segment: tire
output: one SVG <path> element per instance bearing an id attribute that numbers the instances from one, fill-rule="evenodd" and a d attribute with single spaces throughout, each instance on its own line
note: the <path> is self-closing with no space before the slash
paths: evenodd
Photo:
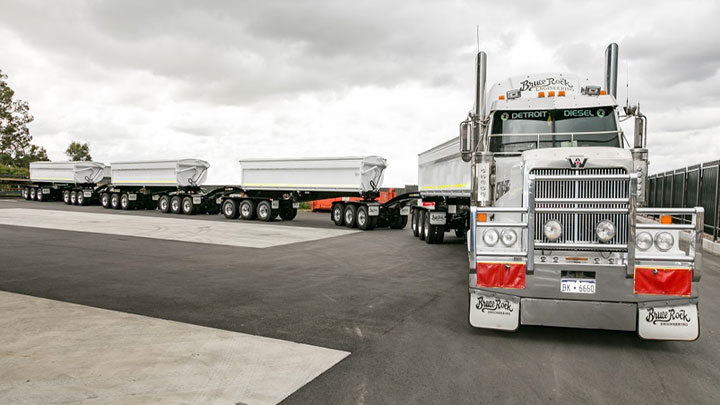
<path id="1" fill-rule="evenodd" d="M 120 198 L 120 205 L 122 210 L 130 210 L 134 209 L 134 201 L 130 201 L 129 196 L 127 193 L 123 193 Z"/>
<path id="2" fill-rule="evenodd" d="M 353 204 L 347 204 L 344 210 L 344 219 L 345 225 L 349 228 L 357 228 L 357 207 Z"/>
<path id="3" fill-rule="evenodd" d="M 87 200 L 84 196 L 84 192 L 85 191 L 81 190 L 77 192 L 77 198 L 76 196 L 77 205 L 82 206 L 88 205 L 87 204 Z"/>
<path id="4" fill-rule="evenodd" d="M 45 199 L 44 194 L 43 196 L 42 189 L 40 188 L 38 188 L 36 194 L 36 200 L 40 202 L 43 202 Z"/>
<path id="5" fill-rule="evenodd" d="M 439 244 L 443 242 L 444 236 L 444 228 L 442 227 L 430 224 L 430 217 L 429 213 L 426 213 L 425 218 L 425 223 L 423 228 L 425 236 L 425 242 L 429 244 Z"/>
<path id="6" fill-rule="evenodd" d="M 162 194 L 164 195 L 161 195 L 158 201 L 158 206 L 159 210 L 163 213 L 168 213 L 170 210 L 170 197 L 167 195 Z"/>
<path id="7" fill-rule="evenodd" d="M 191 196 L 187 196 L 183 198 L 182 203 L 182 213 L 186 215 L 195 215 L 197 210 L 195 205 L 193 204 L 193 200 Z"/>
<path id="8" fill-rule="evenodd" d="M 244 220 L 254 220 L 256 217 L 256 206 L 253 200 L 246 199 L 240 202 L 239 209 L 240 217 Z"/>
<path id="9" fill-rule="evenodd" d="M 336 226 L 342 226 L 345 224 L 344 219 L 344 211 L 345 205 L 340 203 L 336 203 L 338 204 L 333 204 L 331 212 L 331 217 Z"/>
<path id="10" fill-rule="evenodd" d="M 270 217 L 269 221 L 274 221 L 279 215 L 279 209 L 273 209 L 271 213 L 271 217 Z"/>
<path id="11" fill-rule="evenodd" d="M 22 192 L 22 197 L 23 199 L 28 200 L 29 198 L 29 187 L 25 187 Z"/>
<path id="12" fill-rule="evenodd" d="M 459 229 L 455 229 L 455 236 L 459 238 L 464 239 L 467 237 L 466 232 L 466 231 Z"/>
<path id="13" fill-rule="evenodd" d="M 207 213 L 209 215 L 216 215 L 220 213 L 221 211 L 220 206 L 219 206 L 214 202 L 212 202 L 211 206 L 208 208 Z"/>
<path id="14" fill-rule="evenodd" d="M 256 210 L 258 220 L 267 222 L 272 221 L 273 217 L 273 212 L 271 204 L 268 200 L 263 200 L 258 203 Z"/>
<path id="15" fill-rule="evenodd" d="M 418 223 L 418 236 L 420 240 L 425 240 L 426 235 L 425 228 L 426 222 L 426 218 L 427 214 L 425 210 L 421 210 L 420 212 L 419 210 Z"/>
<path id="16" fill-rule="evenodd" d="M 67 190 L 63 192 L 63 200 L 64 204 L 69 205 L 70 205 L 70 191 L 67 191 Z"/>
<path id="17" fill-rule="evenodd" d="M 414 209 L 412 212 L 412 223 L 411 225 L 413 236 L 418 237 L 419 237 L 419 225 L 418 221 L 420 214 L 420 210 Z"/>
<path id="18" fill-rule="evenodd" d="M 279 214 L 281 219 L 287 221 L 293 220 L 297 215 L 297 209 L 295 208 L 289 207 L 284 209 L 282 208 L 280 209 Z"/>
<path id="19" fill-rule="evenodd" d="M 373 230 L 377 225 L 377 221 L 378 217 L 373 217 L 369 216 L 368 207 L 366 206 L 361 206 L 357 209 L 356 216 L 357 228 L 364 230 Z"/>
<path id="20" fill-rule="evenodd" d="M 31 188 L 29 191 L 29 196 L 30 196 L 29 200 L 36 200 L 36 195 L 37 189 L 35 188 Z"/>
<path id="21" fill-rule="evenodd" d="M 77 205 L 77 192 L 75 191 L 71 191 L 70 194 L 70 204 L 73 205 Z"/>
<path id="22" fill-rule="evenodd" d="M 108 193 L 103 193 L 101 196 L 101 204 L 103 208 L 107 209 L 111 208 L 110 203 L 110 194 Z"/>
<path id="23" fill-rule="evenodd" d="M 239 215 L 238 207 L 235 201 L 231 199 L 228 199 L 223 202 L 221 210 L 226 219 L 237 219 Z"/>
<path id="24" fill-rule="evenodd" d="M 112 193 L 110 197 L 110 205 L 112 209 L 121 209 L 120 200 L 120 194 L 118 193 Z"/>
<path id="25" fill-rule="evenodd" d="M 182 211 L 182 199 L 180 196 L 176 195 L 170 199 L 170 211 L 174 214 L 180 214 Z"/>
<path id="26" fill-rule="evenodd" d="M 390 228 L 393 229 L 402 229 L 406 226 L 408 221 L 408 217 L 407 216 L 397 215 L 390 223 Z"/>

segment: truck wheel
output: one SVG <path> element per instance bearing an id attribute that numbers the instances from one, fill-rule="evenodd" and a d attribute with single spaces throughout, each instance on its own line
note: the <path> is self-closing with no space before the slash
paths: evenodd
<path id="1" fill-rule="evenodd" d="M 174 214 L 180 214 L 182 211 L 182 200 L 180 196 L 176 195 L 170 199 L 170 211 Z"/>
<path id="2" fill-rule="evenodd" d="M 353 204 L 348 204 L 344 210 L 344 221 L 345 225 L 349 228 L 357 228 L 357 207 Z"/>
<path id="3" fill-rule="evenodd" d="M 335 224 L 335 225 L 340 226 L 344 225 L 344 208 L 345 208 L 344 204 L 338 203 L 337 204 L 333 204 L 332 209 L 332 214 L 331 212 L 332 219 Z"/>
<path id="4" fill-rule="evenodd" d="M 411 225 L 413 236 L 418 237 L 419 237 L 419 225 L 418 220 L 420 215 L 420 211 L 416 209 L 413 209 L 412 214 L 412 225 Z"/>
<path id="5" fill-rule="evenodd" d="M 366 206 L 360 206 L 356 212 L 356 220 L 358 228 L 364 230 L 369 230 L 370 216 L 369 218 L 368 210 Z"/>
<path id="6" fill-rule="evenodd" d="M 269 221 L 274 221 L 279 215 L 279 209 L 273 209 L 271 213 L 271 217 L 270 217 Z"/>
<path id="7" fill-rule="evenodd" d="M 77 198 L 76 196 L 77 205 L 81 206 L 85 206 L 87 203 L 87 201 L 84 196 L 84 190 L 83 192 L 82 190 L 77 192 Z"/>
<path id="8" fill-rule="evenodd" d="M 70 204 L 73 205 L 77 205 L 77 192 L 75 191 L 71 191 L 70 194 Z"/>
<path id="9" fill-rule="evenodd" d="M 159 210 L 163 213 L 168 213 L 170 210 L 170 198 L 169 196 L 162 194 L 164 195 L 161 195 L 158 201 L 158 206 Z"/>
<path id="10" fill-rule="evenodd" d="M 272 221 L 272 208 L 270 202 L 265 199 L 257 204 L 257 210 L 256 208 L 257 216 L 258 220 L 265 221 Z"/>
<path id="11" fill-rule="evenodd" d="M 281 208 L 279 214 L 282 220 L 284 220 L 288 221 L 292 220 L 296 217 L 297 213 L 297 209 L 295 208 L 289 207 L 287 208 Z"/>
<path id="12" fill-rule="evenodd" d="M 108 209 L 110 208 L 110 195 L 107 193 L 103 193 L 101 196 L 101 204 L 103 208 Z"/>
<path id="13" fill-rule="evenodd" d="M 66 190 L 66 191 L 63 192 L 63 202 L 67 205 L 71 204 L 70 203 L 70 192 Z"/>
<path id="14" fill-rule="evenodd" d="M 256 207 L 254 201 L 250 200 L 243 200 L 240 204 L 239 209 L 240 213 L 240 217 L 244 220 L 254 220 L 256 216 Z"/>
<path id="15" fill-rule="evenodd" d="M 188 196 L 187 196 L 183 198 L 182 203 L 182 213 L 186 215 L 195 215 L 196 211 L 196 207 L 193 203 L 192 197 Z"/>
<path id="16" fill-rule="evenodd" d="M 36 195 L 37 189 L 35 188 L 31 188 L 29 192 L 30 200 L 36 200 Z"/>
<path id="17" fill-rule="evenodd" d="M 443 242 L 444 236 L 444 228 L 439 226 L 430 224 L 430 217 L 429 213 L 425 213 L 425 223 L 423 228 L 425 236 L 425 242 L 429 244 L 439 244 Z"/>
<path id="18" fill-rule="evenodd" d="M 239 214 L 237 205 L 234 200 L 228 199 L 223 202 L 222 207 L 222 212 L 226 219 L 237 219 Z"/>
<path id="19" fill-rule="evenodd" d="M 406 226 L 408 221 L 408 217 L 407 216 L 397 215 L 390 223 L 390 228 L 393 229 L 402 229 Z"/>
<path id="20" fill-rule="evenodd" d="M 120 203 L 120 194 L 116 193 L 112 193 L 110 197 L 110 205 L 112 209 L 119 209 L 121 208 Z"/>
<path id="21" fill-rule="evenodd" d="M 463 239 L 465 239 L 467 236 L 466 231 L 461 229 L 455 229 L 455 233 L 456 237 Z"/>
<path id="22" fill-rule="evenodd" d="M 220 213 L 220 207 L 213 201 L 210 207 L 208 208 L 207 213 L 209 215 L 216 215 Z"/>
<path id="23" fill-rule="evenodd" d="M 425 232 L 426 222 L 426 218 L 427 214 L 424 210 L 420 210 L 422 211 L 419 211 L 418 221 L 418 236 L 420 240 L 425 240 L 426 236 L 426 230 Z"/>
<path id="24" fill-rule="evenodd" d="M 29 196 L 29 189 L 30 188 L 27 187 L 23 188 L 21 195 L 23 199 L 28 200 Z"/>
<path id="25" fill-rule="evenodd" d="M 132 210 L 134 207 L 134 202 L 129 200 L 129 196 L 127 193 L 123 193 L 120 198 L 120 201 L 121 209 L 126 210 Z"/>
<path id="26" fill-rule="evenodd" d="M 38 188 L 36 194 L 36 200 L 40 202 L 44 201 L 45 197 L 44 196 L 41 188 Z"/>

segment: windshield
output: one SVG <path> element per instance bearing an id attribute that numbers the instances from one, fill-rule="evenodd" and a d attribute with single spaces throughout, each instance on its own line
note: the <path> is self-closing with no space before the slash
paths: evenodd
<path id="1" fill-rule="evenodd" d="M 596 146 L 621 147 L 613 107 L 595 107 L 593 108 L 546 110 L 500 111 L 495 112 L 493 116 L 490 140 L 490 151 L 496 153 L 520 153 L 529 149 L 561 147 Z"/>

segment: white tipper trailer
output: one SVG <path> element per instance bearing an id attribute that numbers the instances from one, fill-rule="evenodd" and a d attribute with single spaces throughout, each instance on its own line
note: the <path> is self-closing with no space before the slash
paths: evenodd
<path id="1" fill-rule="evenodd" d="M 158 209 L 163 212 L 182 213 L 189 215 L 201 212 L 215 214 L 220 211 L 213 198 L 219 191 L 215 190 L 208 192 L 201 187 L 207 179 L 207 171 L 210 166 L 208 162 L 198 159 L 180 159 L 178 160 L 166 160 L 123 162 L 115 162 L 110 165 L 111 176 L 110 183 L 101 193 L 101 203 L 104 208 L 108 208 L 128 210 L 137 209 Z"/>
<path id="2" fill-rule="evenodd" d="M 240 159 L 241 175 L 241 183 L 239 187 L 229 190 L 217 199 L 223 213 L 227 219 L 241 218 L 246 220 L 257 219 L 269 222 L 278 216 L 286 221 L 295 218 L 300 202 L 339 197 L 361 197 L 360 201 L 341 201 L 334 203 L 331 212 L 332 220 L 339 226 L 357 227 L 364 230 L 371 230 L 378 226 L 389 226 L 400 230 L 406 225 L 409 208 L 403 206 L 406 200 L 400 199 L 381 204 L 376 201 L 387 164 L 384 158 L 377 156 L 363 156 L 359 157 L 334 157 L 287 159 Z"/>
<path id="3" fill-rule="evenodd" d="M 45 201 L 62 199 L 65 204 L 86 205 L 98 200 L 98 188 L 109 181 L 109 169 L 103 163 L 90 161 L 74 161 L 58 162 L 41 161 L 30 163 L 29 172 L 30 184 L 23 189 L 22 196 L 28 200 Z"/>

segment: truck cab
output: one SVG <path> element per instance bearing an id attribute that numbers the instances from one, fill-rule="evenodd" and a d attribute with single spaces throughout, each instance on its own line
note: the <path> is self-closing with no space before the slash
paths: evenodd
<path id="1" fill-rule="evenodd" d="M 618 108 L 616 100 L 617 74 L 617 45 L 611 44 L 606 51 L 605 79 L 601 86 L 568 73 L 547 73 L 513 77 L 494 84 L 485 95 L 485 53 L 477 54 L 477 91 L 474 111 L 461 125 L 460 143 L 463 160 L 471 164 L 471 201 L 468 236 L 469 272 L 469 323 L 475 327 L 515 331 L 521 324 L 637 331 L 642 338 L 668 340 L 696 340 L 699 333 L 698 310 L 701 251 L 702 209 L 644 209 L 648 158 L 646 146 L 646 117 L 635 107 Z M 635 118 L 633 142 L 628 142 L 619 122 Z M 680 232 L 690 232 L 689 245 L 681 249 Z M 672 216 L 684 220 L 673 224 Z"/>

